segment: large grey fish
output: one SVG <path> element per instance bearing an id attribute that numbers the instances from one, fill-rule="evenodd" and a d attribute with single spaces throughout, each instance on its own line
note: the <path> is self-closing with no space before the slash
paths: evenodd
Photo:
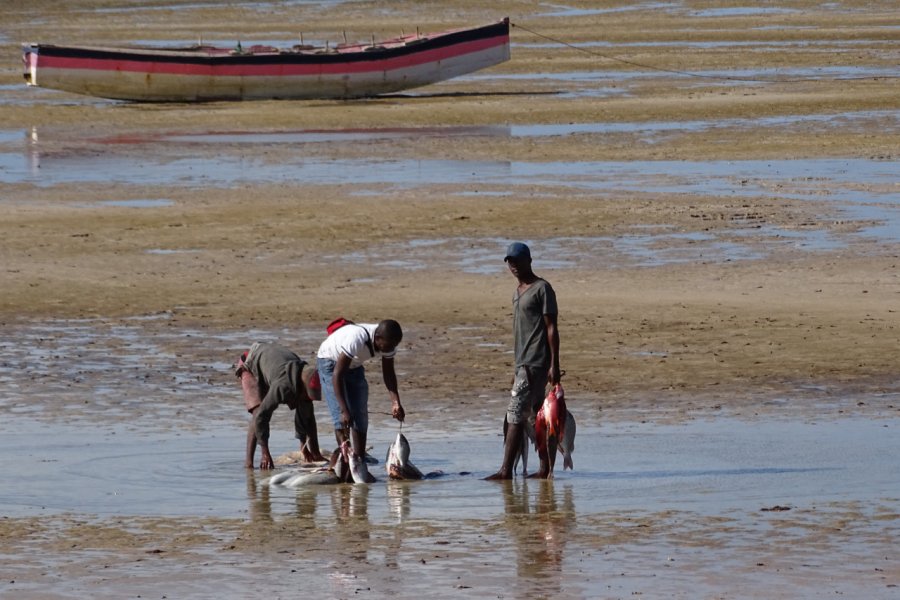
<path id="1" fill-rule="evenodd" d="M 311 470 L 288 470 L 277 474 L 263 481 L 263 483 L 271 486 L 275 485 L 292 488 L 296 488 L 311 485 L 325 485 L 339 483 L 339 478 L 333 469 L 325 467 Z"/>
<path id="2" fill-rule="evenodd" d="M 408 441 L 402 433 L 398 433 L 397 438 L 389 447 L 386 458 L 386 469 L 390 479 L 399 480 L 420 480 L 424 477 L 420 470 L 409 460 L 410 448 Z"/>
<path id="3" fill-rule="evenodd" d="M 564 458 L 564 469 L 573 469 L 573 463 L 572 454 L 575 448 L 576 423 L 574 417 L 571 412 L 567 411 L 564 432 L 564 434 L 558 445 L 558 449 Z"/>
<path id="4" fill-rule="evenodd" d="M 282 484 L 284 487 L 295 488 L 313 485 L 328 485 L 335 484 L 340 482 L 339 478 L 333 470 L 329 468 L 319 468 L 307 473 L 299 473 L 288 479 Z"/>
<path id="5" fill-rule="evenodd" d="M 368 471 L 366 461 L 361 457 L 356 455 L 353 450 L 349 440 L 346 440 L 341 444 L 339 462 L 342 461 L 348 468 L 350 477 L 353 483 L 372 483 L 376 480 Z M 340 473 L 342 481 L 348 481 L 346 475 Z"/>
<path id="6" fill-rule="evenodd" d="M 280 473 L 278 473 L 266 479 L 262 480 L 261 484 L 266 485 L 281 485 L 285 481 L 291 477 L 297 474 L 297 470 L 287 470 Z"/>

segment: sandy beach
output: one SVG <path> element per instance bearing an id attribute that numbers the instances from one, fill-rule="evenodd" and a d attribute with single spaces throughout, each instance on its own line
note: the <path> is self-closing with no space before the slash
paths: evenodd
<path id="1" fill-rule="evenodd" d="M 392 596 L 809 598 L 833 595 L 892 598 L 900 594 L 900 486 L 896 466 L 900 402 L 897 378 L 900 212 L 900 37 L 894 2 L 782 3 L 757 8 L 720 2 L 625 3 L 317 2 L 198 3 L 79 0 L 20 4 L 5 9 L 0 34 L 0 165 L 3 340 L 0 344 L 3 476 L 14 483 L 2 493 L 0 594 L 13 598 L 126 597 L 294 597 L 305 588 L 326 597 Z M 486 23 L 508 16 L 513 24 L 510 62 L 459 79 L 386 97 L 352 101 L 131 104 L 25 87 L 19 68 L 19 44 L 220 40 L 224 43 L 378 37 Z M 397 318 L 406 332 L 397 365 L 414 453 L 427 466 L 448 471 L 447 481 L 361 490 L 351 486 L 308 494 L 270 490 L 240 466 L 245 416 L 229 366 L 240 351 L 256 339 L 276 339 L 311 358 L 328 322 L 339 315 L 362 321 Z M 478 480 L 500 463 L 499 430 L 511 375 L 511 277 L 502 262 L 504 247 L 514 239 L 531 244 L 536 270 L 558 291 L 565 391 L 580 424 L 576 468 L 550 483 L 516 481 L 506 487 Z M 395 432 L 377 372 L 372 373 L 374 454 L 379 455 Z M 289 415 L 276 412 L 276 452 L 292 451 Z M 316 408 L 324 446 L 331 445 L 324 406 Z M 185 487 L 183 502 L 151 490 Z M 58 498 L 52 480 L 72 486 Z"/>

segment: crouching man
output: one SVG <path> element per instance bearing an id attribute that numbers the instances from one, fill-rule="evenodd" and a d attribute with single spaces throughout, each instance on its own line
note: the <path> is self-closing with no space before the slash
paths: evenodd
<path id="1" fill-rule="evenodd" d="M 273 343 L 253 343 L 247 352 L 243 353 L 236 366 L 235 373 L 240 380 L 246 408 L 251 415 L 248 426 L 245 462 L 245 468 L 254 468 L 254 455 L 257 444 L 261 450 L 260 469 L 273 469 L 274 463 L 268 444 L 270 432 L 270 421 L 273 413 L 279 405 L 284 404 L 294 411 L 295 433 L 300 442 L 301 459 L 306 462 L 323 461 L 318 442 L 316 421 L 312 401 L 320 399 L 321 390 L 317 379 L 312 379 L 316 369 L 309 365 L 289 349 Z"/>

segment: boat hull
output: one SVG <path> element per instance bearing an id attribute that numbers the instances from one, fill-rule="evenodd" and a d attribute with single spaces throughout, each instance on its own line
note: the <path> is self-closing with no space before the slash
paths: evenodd
<path id="1" fill-rule="evenodd" d="M 270 51 L 244 53 L 212 48 L 173 50 L 142 48 L 112 48 L 31 44 L 24 46 L 25 78 L 29 85 L 112 99 L 157 102 L 187 102 L 229 100 L 346 98 L 374 96 L 427 85 L 493 66 L 509 59 L 509 29 L 508 20 L 482 27 L 423 36 L 409 36 L 371 46 L 354 45 L 327 51 Z"/>

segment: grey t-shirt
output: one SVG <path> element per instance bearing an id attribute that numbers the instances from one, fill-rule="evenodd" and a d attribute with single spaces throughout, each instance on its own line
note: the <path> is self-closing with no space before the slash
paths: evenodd
<path id="1" fill-rule="evenodd" d="M 297 399 L 302 384 L 301 375 L 303 367 L 306 363 L 290 350 L 276 344 L 263 342 L 253 344 L 245 361 L 245 368 L 253 374 L 258 380 L 262 402 L 256 415 L 256 428 L 257 438 L 267 442 L 269 438 L 269 425 L 272 414 L 280 404 L 287 404 L 289 400 Z"/>
<path id="2" fill-rule="evenodd" d="M 539 368 L 550 368 L 551 358 L 546 329 L 543 315 L 558 315 L 556 295 L 551 285 L 545 280 L 539 278 L 520 295 L 517 288 L 513 296 L 513 323 L 515 358 L 515 367 L 525 366 Z"/>

